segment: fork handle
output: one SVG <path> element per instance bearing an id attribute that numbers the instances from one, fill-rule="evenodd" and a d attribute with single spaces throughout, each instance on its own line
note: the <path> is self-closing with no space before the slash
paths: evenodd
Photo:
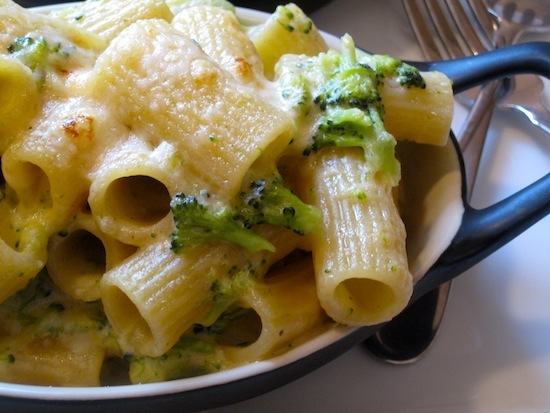
<path id="1" fill-rule="evenodd" d="M 527 42 L 494 50 L 474 56 L 451 60 L 428 62 L 406 62 L 423 71 L 441 71 L 453 81 L 453 90 L 456 94 L 491 80 L 517 74 L 531 73 L 540 75 L 550 78 L 550 42 Z"/>
<path id="2" fill-rule="evenodd" d="M 489 128 L 496 99 L 496 95 L 501 83 L 500 81 L 493 81 L 483 85 L 480 90 L 473 106 L 464 122 L 464 126 L 460 131 L 458 137 L 459 145 L 462 152 L 465 170 L 467 193 L 468 199 L 470 199 L 473 189 L 487 133 Z"/>
<path id="3" fill-rule="evenodd" d="M 541 102 L 536 102 L 536 104 L 515 105 L 514 109 L 522 113 L 529 119 L 531 123 L 539 128 L 546 133 L 550 134 L 550 114 L 548 110 L 543 106 Z"/>

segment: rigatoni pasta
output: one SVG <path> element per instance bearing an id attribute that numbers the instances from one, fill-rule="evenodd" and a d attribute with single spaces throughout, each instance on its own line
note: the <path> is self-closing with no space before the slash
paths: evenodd
<path id="1" fill-rule="evenodd" d="M 311 159 L 306 167 L 303 192 L 309 202 L 320 208 L 324 218 L 324 234 L 312 237 L 312 247 L 319 299 L 327 312 L 334 320 L 350 325 L 361 325 L 377 323 L 392 318 L 397 311 L 405 306 L 412 291 L 412 277 L 408 269 L 405 239 L 405 229 L 393 200 L 392 187 L 387 185 L 370 171 L 359 148 L 343 149 L 338 148 L 323 151 Z"/>
<path id="2" fill-rule="evenodd" d="M 178 157 L 175 148 L 168 143 L 164 143 L 153 149 L 135 136 L 130 136 L 112 148 L 90 173 L 90 179 L 93 181 L 89 188 L 88 202 L 98 226 L 102 232 L 126 244 L 138 246 L 146 245 L 150 240 L 160 234 L 170 233 L 172 219 L 169 215 L 169 200 L 177 191 L 176 181 L 183 178 L 181 171 L 174 167 L 174 159 Z"/>
<path id="3" fill-rule="evenodd" d="M 152 19 L 139 21 L 125 30 L 99 57 L 92 71 L 89 83 L 90 94 L 96 98 L 106 98 L 115 103 L 120 121 L 131 126 L 154 146 L 166 141 L 175 145 L 190 186 L 183 189 L 189 193 L 197 187 L 222 197 L 235 195 L 248 168 L 263 153 L 276 154 L 281 152 L 291 139 L 293 132 L 293 125 L 290 117 L 242 85 L 204 53 L 198 45 L 162 20 Z M 210 173 L 204 174 L 206 168 Z"/>
<path id="4" fill-rule="evenodd" d="M 0 55 L 0 88 L 3 92 L 0 96 L 0 138 L 0 155 L 4 152 L 6 148 L 10 143 L 10 137 L 27 128 L 37 108 L 38 101 L 37 96 L 38 89 L 33 77 L 31 70 L 20 61 L 12 59 L 4 55 Z"/>
<path id="5" fill-rule="evenodd" d="M 118 241 L 99 229 L 92 215 L 87 211 L 82 211 L 76 215 L 67 229 L 56 234 L 50 238 L 48 246 L 48 260 L 46 266 L 49 275 L 54 282 L 65 294 L 80 301 L 89 302 L 101 299 L 100 283 L 105 272 L 119 265 L 127 258 L 136 252 L 136 247 Z"/>
<path id="6" fill-rule="evenodd" d="M 415 142 L 443 146 L 447 141 L 447 132 L 453 117 L 453 95 L 449 79 L 443 74 L 439 72 L 426 72 L 422 75 L 426 83 L 426 87 L 422 89 L 416 88 L 405 88 L 395 79 L 390 78 L 385 80 L 380 88 L 380 96 L 384 102 L 385 112 L 384 122 L 388 131 L 400 140 L 411 140 Z"/>
<path id="7" fill-rule="evenodd" d="M 399 163 L 394 155 L 396 138 L 441 145 L 448 135 L 452 106 L 451 82 L 441 74 L 422 74 L 393 58 L 357 53 L 349 36 L 342 39 L 343 51 L 329 50 L 319 31 L 297 5 L 280 6 L 265 22 L 254 25 L 241 21 L 230 3 L 171 0 L 91 0 L 46 14 L 25 10 L 9 0 L 0 0 L 0 85 L 3 89 L 0 98 L 0 363 L 0 380 L 45 385 L 93 386 L 111 383 L 104 377 L 115 359 L 133 384 L 174 379 L 212 372 L 274 356 L 338 324 L 365 325 L 389 320 L 406 306 L 414 284 L 407 263 L 405 228 L 394 200 L 400 177 Z M 424 120 L 411 128 L 410 114 Z M 403 68 L 408 76 L 404 81 L 396 73 Z M 56 363 L 67 367 L 49 372 Z"/>
<path id="8" fill-rule="evenodd" d="M 302 10 L 293 3 L 286 4 L 288 5 L 278 7 L 265 23 L 257 26 L 251 29 L 249 34 L 251 39 L 254 44 L 263 63 L 265 76 L 269 79 L 273 78 L 275 74 L 275 67 L 277 63 L 283 55 L 288 54 L 304 55 L 313 56 L 328 50 L 328 46 L 322 36 L 309 17 L 304 14 Z"/>
<path id="9" fill-rule="evenodd" d="M 156 18 L 168 21 L 172 19 L 173 15 L 165 1 L 159 0 L 135 0 L 130 2 L 122 0 L 97 0 L 95 1 L 85 2 L 53 12 L 53 16 L 57 17 L 95 34 L 104 39 L 107 43 L 119 35 L 122 30 L 139 20 Z M 116 7 L 116 13 L 111 12 Z"/>
<path id="10" fill-rule="evenodd" d="M 234 311 L 247 311 L 250 318 L 257 317 L 257 330 L 250 329 L 239 331 L 238 323 L 234 331 L 229 330 L 231 334 L 225 333 L 217 341 L 230 340 L 232 345 L 227 351 L 229 357 L 244 362 L 252 362 L 270 357 L 279 353 L 289 346 L 294 346 L 323 329 L 324 325 L 327 321 L 325 313 L 318 299 L 312 261 L 307 257 L 292 262 L 274 270 L 263 282 L 258 282 L 244 292 L 234 307 Z M 250 332 L 254 334 L 250 339 Z M 243 346 L 247 342 L 251 344 Z"/>
<path id="11" fill-rule="evenodd" d="M 238 79 L 244 82 L 266 80 L 263 76 L 263 63 L 251 40 L 243 30 L 235 14 L 228 10 L 212 6 L 202 6 L 185 8 L 175 16 L 172 22 L 172 26 L 200 44 L 205 52 L 220 65 Z M 205 26 L 204 21 L 213 22 Z"/>

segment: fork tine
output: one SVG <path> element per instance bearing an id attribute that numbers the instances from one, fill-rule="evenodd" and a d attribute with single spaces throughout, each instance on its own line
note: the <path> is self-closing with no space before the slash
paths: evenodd
<path id="1" fill-rule="evenodd" d="M 478 29 L 478 35 L 482 36 L 482 40 L 487 50 L 490 50 L 494 48 L 495 44 L 494 34 L 497 29 L 497 23 L 495 18 L 488 10 L 484 2 L 479 0 L 462 0 L 463 4 L 467 5 L 471 11 L 471 15 L 476 21 Z"/>
<path id="2" fill-rule="evenodd" d="M 493 35 L 496 23 L 493 18 L 480 0 L 402 0 L 414 32 L 423 52 L 428 59 L 433 60 L 446 59 L 478 54 L 493 48 Z"/>
<path id="3" fill-rule="evenodd" d="M 483 25 L 476 17 L 476 13 L 471 4 L 475 3 L 480 4 L 480 0 L 402 0 L 403 4 L 416 37 L 426 57 L 431 60 L 454 58 L 481 52 L 485 49 L 484 42 L 488 42 L 488 38 L 484 36 L 482 29 Z M 458 134 L 459 143 L 467 160 L 467 171 L 466 175 L 468 192 L 470 196 L 472 190 L 487 130 L 489 126 L 495 99 L 495 95 L 499 82 L 492 82 L 482 87 L 477 96 L 473 109 L 468 115 L 461 130 Z M 482 12 L 478 10 L 478 15 L 487 17 L 488 11 Z M 467 47 L 461 48 L 461 42 L 465 43 Z"/>
<path id="4" fill-rule="evenodd" d="M 473 10 L 469 7 L 469 3 L 458 0 L 447 0 L 446 3 L 458 29 L 462 32 L 462 35 L 469 47 L 472 54 L 476 55 L 485 51 L 490 47 L 490 44 L 484 43 L 483 40 L 488 41 L 485 35 L 485 32 Z M 473 27 L 475 23 L 477 27 Z"/>
<path id="5" fill-rule="evenodd" d="M 429 19 L 423 9 L 420 7 L 419 2 L 415 1 L 403 0 L 403 3 L 414 33 L 421 48 L 423 53 L 428 60 L 440 60 L 444 59 L 440 52 L 440 46 L 435 42 L 436 37 L 426 24 Z"/>
<path id="6" fill-rule="evenodd" d="M 481 53 L 491 47 L 491 42 L 486 35 L 482 24 L 478 23 L 474 10 L 470 7 L 469 0 L 402 0 L 415 35 L 424 54 L 429 60 L 437 60 L 455 58 Z"/>
<path id="7" fill-rule="evenodd" d="M 464 40 L 461 35 L 462 34 L 457 28 L 453 18 L 450 14 L 446 4 L 442 4 L 437 0 L 425 0 L 426 6 L 431 16 L 436 29 L 450 58 L 455 58 L 465 56 Z"/>

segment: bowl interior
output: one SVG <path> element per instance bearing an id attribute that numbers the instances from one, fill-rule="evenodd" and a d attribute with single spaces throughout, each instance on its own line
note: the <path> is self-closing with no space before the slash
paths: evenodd
<path id="1" fill-rule="evenodd" d="M 462 197 L 462 179 L 459 156 L 454 142 L 454 138 L 450 138 L 445 146 L 422 145 L 409 142 L 399 142 L 397 146 L 397 153 L 402 166 L 402 180 L 400 188 L 400 199 L 401 213 L 407 229 L 407 248 L 410 269 L 416 283 L 422 277 L 441 255 L 449 245 L 460 226 L 464 209 Z"/>

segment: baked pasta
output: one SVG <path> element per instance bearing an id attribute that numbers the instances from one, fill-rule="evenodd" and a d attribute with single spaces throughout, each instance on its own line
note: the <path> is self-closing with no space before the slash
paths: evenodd
<path id="1" fill-rule="evenodd" d="M 279 7 L 262 24 L 242 22 L 232 5 L 226 1 L 90 0 L 45 14 L 23 8 L 8 0 L 0 0 L 0 343 L 0 381 L 59 386 L 95 386 L 117 382 L 146 383 L 204 374 L 271 357 L 337 324 L 360 326 L 387 322 L 407 305 L 415 280 L 408 267 L 405 229 L 395 200 L 401 171 L 394 153 L 397 140 L 443 145 L 449 133 L 453 101 L 450 80 L 440 73 L 422 73 L 394 58 L 358 52 L 349 36 L 342 37 L 340 50 L 330 50 L 312 21 L 294 4 Z"/>

